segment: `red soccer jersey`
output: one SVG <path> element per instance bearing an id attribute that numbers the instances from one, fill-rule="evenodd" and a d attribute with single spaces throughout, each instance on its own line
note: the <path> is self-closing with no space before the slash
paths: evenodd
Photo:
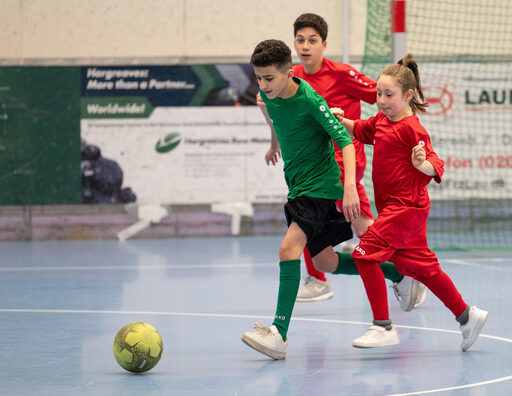
<path id="1" fill-rule="evenodd" d="M 366 76 L 358 71 L 350 65 L 329 60 L 324 58 L 320 70 L 313 74 L 309 74 L 305 73 L 303 64 L 293 65 L 294 75 L 307 81 L 320 95 L 324 97 L 327 103 L 331 107 L 339 107 L 343 109 L 347 118 L 352 119 L 359 119 L 361 114 L 360 100 L 372 104 L 376 102 L 376 82 Z"/>
<path id="2" fill-rule="evenodd" d="M 378 227 L 378 233 L 393 246 L 397 248 L 422 248 L 427 246 L 426 239 L 426 227 L 430 204 L 427 186 L 433 177 L 426 175 L 414 167 L 411 160 L 412 148 L 417 145 L 422 145 L 426 153 L 426 159 L 432 164 L 438 175 L 433 179 L 440 184 L 444 168 L 444 163 L 433 150 L 429 135 L 420 123 L 416 115 L 412 115 L 396 122 L 390 121 L 380 110 L 377 115 L 366 120 L 356 120 L 354 124 L 354 137 L 363 143 L 374 145 L 372 181 L 373 181 L 376 207 L 379 215 L 390 220 Z"/>
<path id="3" fill-rule="evenodd" d="M 320 95 L 324 97 L 329 107 L 340 107 L 348 119 L 359 119 L 361 115 L 361 109 L 360 100 L 372 104 L 376 102 L 376 82 L 366 76 L 350 65 L 337 62 L 324 58 L 320 70 L 313 74 L 309 74 L 305 73 L 303 64 L 293 65 L 294 75 L 307 81 Z M 362 179 L 364 170 L 366 166 L 366 158 L 363 145 L 355 141 L 357 171 L 356 180 L 359 181 Z M 341 151 L 339 147 L 335 144 L 336 159 L 340 166 L 343 173 L 343 165 Z"/>

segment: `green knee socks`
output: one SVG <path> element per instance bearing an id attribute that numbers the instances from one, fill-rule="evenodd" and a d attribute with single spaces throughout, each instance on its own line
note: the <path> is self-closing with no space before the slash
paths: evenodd
<path id="1" fill-rule="evenodd" d="M 277 328 L 279 332 L 285 341 L 292 313 L 300 284 L 300 259 L 295 260 L 280 261 L 280 279 L 277 305 L 275 317 L 273 323 Z"/>
<path id="2" fill-rule="evenodd" d="M 351 253 L 347 252 L 336 252 L 339 257 L 338 268 L 332 273 L 335 274 L 359 275 L 359 272 L 353 258 L 351 257 Z M 389 262 L 381 263 L 380 262 L 380 266 L 384 274 L 385 278 L 390 280 L 393 282 L 398 282 L 403 279 L 403 275 L 398 271 L 393 263 Z"/>

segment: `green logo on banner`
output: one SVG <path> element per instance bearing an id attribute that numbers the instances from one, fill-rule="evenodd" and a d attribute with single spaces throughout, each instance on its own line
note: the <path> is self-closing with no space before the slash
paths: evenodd
<path id="1" fill-rule="evenodd" d="M 156 151 L 160 153 L 165 153 L 169 152 L 178 146 L 181 141 L 181 138 L 179 133 L 173 132 L 168 134 L 163 138 L 159 139 L 155 147 Z"/>
<path id="2" fill-rule="evenodd" d="M 149 101 L 144 97 L 81 97 L 81 118 L 147 118 L 153 112 L 153 107 Z"/>

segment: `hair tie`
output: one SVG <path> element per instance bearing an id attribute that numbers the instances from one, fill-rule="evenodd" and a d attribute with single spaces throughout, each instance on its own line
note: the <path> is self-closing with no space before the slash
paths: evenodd
<path id="1" fill-rule="evenodd" d="M 414 71 L 414 65 L 412 63 L 408 62 L 404 63 L 405 62 L 401 59 L 397 62 L 397 64 L 404 66 L 408 68 L 414 73 L 415 69 Z"/>

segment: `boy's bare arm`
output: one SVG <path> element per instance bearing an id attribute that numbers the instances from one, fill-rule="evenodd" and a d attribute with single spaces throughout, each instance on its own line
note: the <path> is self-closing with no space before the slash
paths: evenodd
<path id="1" fill-rule="evenodd" d="M 347 221 L 352 221 L 360 215 L 360 203 L 356 185 L 356 173 L 355 150 L 354 144 L 347 144 L 342 150 L 344 169 L 344 181 L 343 186 L 344 190 L 343 201 L 343 212 Z"/>
<path id="2" fill-rule="evenodd" d="M 258 107 L 260 108 L 271 131 L 271 144 L 265 155 L 265 160 L 268 166 L 271 162 L 275 166 L 281 156 L 279 143 L 274 129 L 273 124 L 268 114 L 265 104 L 261 98 L 261 95 L 258 93 L 256 98 Z"/>

